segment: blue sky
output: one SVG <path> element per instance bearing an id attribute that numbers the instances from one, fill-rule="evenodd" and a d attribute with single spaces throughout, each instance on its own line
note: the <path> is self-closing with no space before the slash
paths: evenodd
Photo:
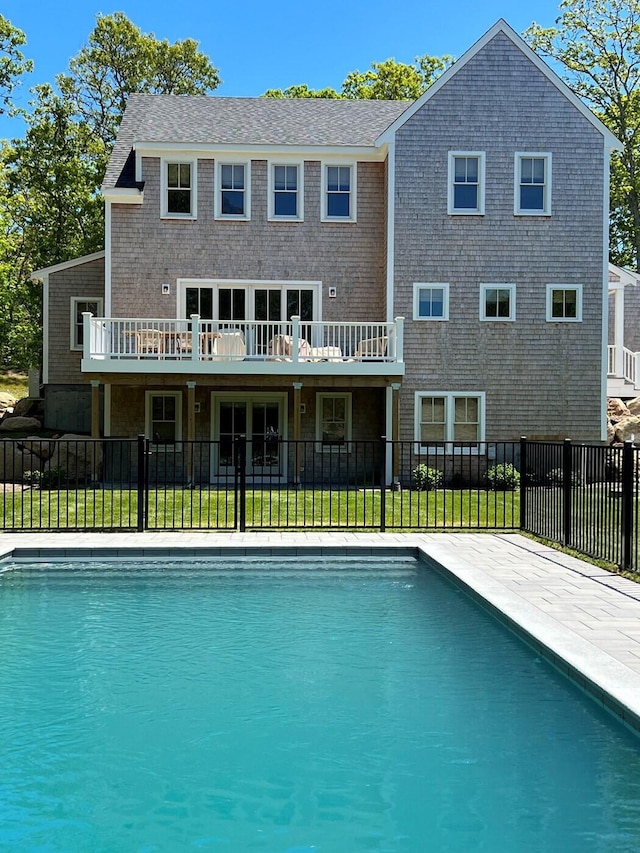
<path id="1" fill-rule="evenodd" d="M 398 3 L 387 0 L 326 0 L 321 4 L 284 0 L 272 5 L 254 0 L 233 3 L 228 0 L 181 0 L 178 4 L 164 0 L 122 0 L 113 4 L 105 0 L 3 0 L 1 13 L 27 34 L 26 54 L 35 61 L 35 71 L 25 79 L 17 100 L 26 107 L 31 84 L 54 81 L 55 75 L 65 70 L 69 59 L 80 50 L 95 25 L 96 15 L 123 11 L 140 29 L 172 42 L 189 37 L 199 40 L 201 50 L 210 56 L 224 83 L 216 93 L 227 96 L 258 96 L 268 88 L 282 88 L 302 82 L 314 88 L 339 87 L 349 70 L 366 70 L 372 62 L 390 58 L 409 63 L 420 54 L 459 56 L 501 16 L 520 34 L 533 20 L 550 26 L 558 15 L 558 0 L 482 0 L 458 0 L 454 7 L 441 0 L 408 0 Z M 19 120 L 0 118 L 0 137 L 21 136 L 24 127 Z"/>

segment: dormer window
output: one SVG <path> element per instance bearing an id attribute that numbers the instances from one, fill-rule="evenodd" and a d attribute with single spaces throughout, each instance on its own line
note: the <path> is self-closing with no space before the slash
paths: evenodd
<path id="1" fill-rule="evenodd" d="M 189 162 L 166 161 L 164 165 L 164 203 L 163 216 L 171 218 L 196 218 L 195 163 Z"/>

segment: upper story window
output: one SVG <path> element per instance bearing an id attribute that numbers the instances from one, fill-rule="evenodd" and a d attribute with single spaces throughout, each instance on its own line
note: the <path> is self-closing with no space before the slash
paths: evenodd
<path id="1" fill-rule="evenodd" d="M 196 218 L 196 167 L 194 162 L 176 162 L 166 161 L 164 167 L 163 216 L 171 218 Z"/>
<path id="2" fill-rule="evenodd" d="M 551 153 L 515 153 L 515 183 L 514 214 L 519 215 L 551 215 Z"/>
<path id="3" fill-rule="evenodd" d="M 269 195 L 269 219 L 299 221 L 303 220 L 303 193 L 302 164 L 288 164 L 271 163 L 269 173 L 270 182 Z"/>
<path id="4" fill-rule="evenodd" d="M 547 314 L 546 318 L 548 322 L 582 322 L 582 285 L 555 285 L 551 284 L 547 286 Z"/>
<path id="5" fill-rule="evenodd" d="M 448 201 L 448 214 L 477 215 L 484 214 L 484 186 L 485 156 L 484 152 L 449 152 L 449 163 L 448 178 L 449 182 Z"/>
<path id="6" fill-rule="evenodd" d="M 449 283 L 414 283 L 414 301 L 413 320 L 449 320 Z"/>
<path id="7" fill-rule="evenodd" d="M 515 320 L 515 285 L 511 284 L 482 284 L 480 287 L 480 319 L 490 321 L 511 321 Z"/>
<path id="8" fill-rule="evenodd" d="M 83 313 L 88 312 L 94 316 L 101 316 L 103 309 L 103 302 L 102 298 L 79 297 L 71 299 L 70 350 L 83 350 L 84 337 Z"/>
<path id="9" fill-rule="evenodd" d="M 322 197 L 323 201 L 322 214 L 322 221 L 355 221 L 356 217 L 355 192 L 355 166 L 335 165 L 323 164 L 323 176 Z"/>
<path id="10" fill-rule="evenodd" d="M 246 220 L 250 219 L 250 163 L 222 163 L 218 162 L 217 167 L 217 185 L 218 189 L 216 195 L 215 214 L 216 218 L 231 219 L 241 219 Z"/>

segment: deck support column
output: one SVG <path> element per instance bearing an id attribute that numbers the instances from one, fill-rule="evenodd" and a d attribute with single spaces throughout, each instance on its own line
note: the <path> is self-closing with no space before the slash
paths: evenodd
<path id="1" fill-rule="evenodd" d="M 194 481 L 194 452 L 195 430 L 195 389 L 196 385 L 195 381 L 187 381 L 187 446 L 186 461 L 187 481 L 189 485 L 193 485 Z"/>
<path id="2" fill-rule="evenodd" d="M 296 486 L 300 486 L 301 468 L 301 461 L 302 457 L 300 445 L 301 435 L 301 396 L 302 382 L 293 382 L 293 416 L 294 460 L 294 482 Z"/>
<path id="3" fill-rule="evenodd" d="M 97 380 L 91 380 L 91 438 L 92 440 L 90 450 L 91 482 L 95 482 L 98 478 L 96 444 L 96 440 L 100 438 L 100 382 Z"/>
<path id="4" fill-rule="evenodd" d="M 385 434 L 389 442 L 386 448 L 386 481 L 394 491 L 400 489 L 399 474 L 399 449 L 398 445 L 399 433 L 399 383 L 392 383 L 385 388 Z"/>

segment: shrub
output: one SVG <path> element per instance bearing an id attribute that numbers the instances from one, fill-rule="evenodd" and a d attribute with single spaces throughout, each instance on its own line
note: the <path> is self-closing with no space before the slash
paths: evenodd
<path id="1" fill-rule="evenodd" d="M 520 482 L 520 473 L 511 463 L 499 464 L 494 466 L 487 471 L 487 478 L 490 489 L 497 491 L 504 491 L 513 490 L 517 488 Z"/>
<path id="2" fill-rule="evenodd" d="M 430 491 L 441 487 L 443 482 L 443 473 L 438 469 L 434 469 L 422 463 L 414 468 L 412 474 L 412 480 L 414 488 L 419 491 Z"/>
<path id="3" fill-rule="evenodd" d="M 30 471 L 25 471 L 23 475 L 24 482 L 30 485 L 34 488 L 38 488 L 44 490 L 59 488 L 67 483 L 67 473 L 65 469 L 61 468 L 54 468 L 41 471 L 37 469 Z"/>
<path id="4" fill-rule="evenodd" d="M 556 468 L 549 471 L 547 475 L 548 483 L 552 486 L 564 486 L 564 472 L 562 468 Z M 572 471 L 571 480 L 571 485 L 576 486 L 581 485 L 581 480 L 579 472 L 575 471 Z"/>

